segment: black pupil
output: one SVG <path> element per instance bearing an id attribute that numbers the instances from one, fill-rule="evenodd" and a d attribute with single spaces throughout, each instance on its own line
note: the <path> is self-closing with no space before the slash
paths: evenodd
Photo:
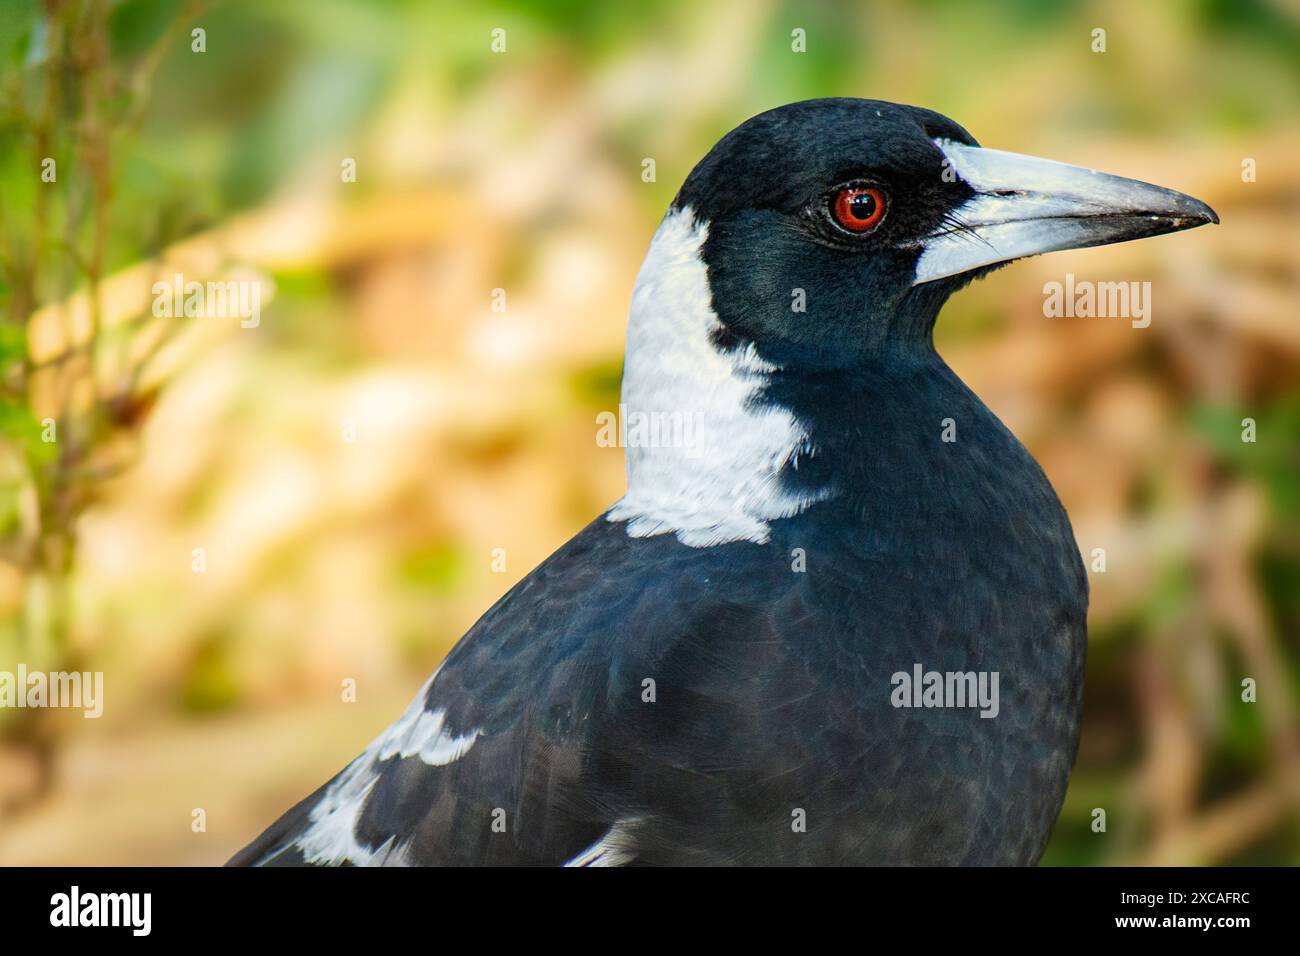
<path id="1" fill-rule="evenodd" d="M 875 212 L 876 204 L 875 198 L 869 193 L 862 193 L 851 197 L 849 204 L 849 212 L 855 219 L 862 220 L 870 219 Z"/>

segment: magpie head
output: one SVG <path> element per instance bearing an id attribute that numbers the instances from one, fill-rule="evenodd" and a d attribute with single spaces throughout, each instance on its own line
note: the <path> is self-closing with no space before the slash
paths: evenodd
<path id="1" fill-rule="evenodd" d="M 938 309 L 953 291 L 1002 264 L 1028 255 L 1139 238 L 1219 221 L 1206 204 L 1168 189 L 1060 163 L 982 148 L 964 128 L 934 111 L 884 102 L 852 99 L 821 99 L 792 104 L 755 116 L 724 137 L 691 173 L 674 201 L 673 212 L 690 215 L 707 236 L 700 249 L 718 322 L 714 337 L 720 349 L 751 344 L 764 360 L 785 369 L 850 368 L 895 347 L 927 346 Z"/>
<path id="2" fill-rule="evenodd" d="M 625 411 L 628 492 L 607 514 L 637 536 L 673 532 L 687 545 L 767 540 L 770 521 L 791 517 L 840 494 L 845 485 L 835 473 L 864 446 L 889 447 L 891 439 L 863 443 L 863 423 L 885 419 L 881 406 L 866 417 L 864 390 L 902 376 L 916 416 L 922 393 L 908 371 L 935 371 L 931 332 L 939 309 L 954 289 L 1000 264 L 1036 253 L 1122 241 L 1218 221 L 1210 207 L 1181 193 L 1060 163 L 982 148 L 962 127 L 933 111 L 875 101 L 828 99 L 796 103 L 759 115 L 726 135 L 690 174 L 650 245 L 632 296 L 620 412 Z"/>

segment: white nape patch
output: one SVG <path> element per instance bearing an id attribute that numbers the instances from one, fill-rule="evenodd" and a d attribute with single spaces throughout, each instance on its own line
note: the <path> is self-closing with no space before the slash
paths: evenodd
<path id="1" fill-rule="evenodd" d="M 749 403 L 775 368 L 762 360 L 751 346 L 729 353 L 718 351 L 709 337 L 721 324 L 711 306 L 711 294 L 701 250 L 708 234 L 708 223 L 696 222 L 692 209 L 670 210 L 653 238 L 632 294 L 621 400 L 629 414 L 693 422 L 686 441 L 639 445 L 630 441 L 626 450 L 628 491 L 605 515 L 609 521 L 628 521 L 627 533 L 634 538 L 673 532 L 683 544 L 701 548 L 739 540 L 765 544 L 771 532 L 767 521 L 796 515 L 820 498 L 794 495 L 781 486 L 780 473 L 786 464 L 813 453 L 807 434 L 788 410 L 774 407 L 754 408 Z"/>
<path id="2" fill-rule="evenodd" d="M 379 776 L 378 764 L 396 756 L 407 758 L 415 756 L 430 766 L 444 766 L 453 762 L 469 751 L 482 732 L 478 728 L 461 735 L 453 735 L 445 726 L 445 710 L 425 710 L 425 698 L 442 667 L 438 668 L 423 686 L 401 717 L 372 742 L 342 773 L 310 811 L 311 826 L 294 841 L 309 864 L 400 865 L 405 861 L 403 851 L 391 839 L 376 847 L 366 846 L 357 839 L 355 829 L 363 808 Z"/>
<path id="3" fill-rule="evenodd" d="M 565 863 L 564 867 L 609 867 L 626 865 L 635 859 L 636 852 L 632 842 L 632 828 L 639 820 L 630 819 L 617 821 L 603 837 Z"/>

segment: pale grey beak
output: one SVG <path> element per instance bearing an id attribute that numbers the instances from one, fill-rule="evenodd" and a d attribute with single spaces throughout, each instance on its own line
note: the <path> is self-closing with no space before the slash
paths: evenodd
<path id="1" fill-rule="evenodd" d="M 913 285 L 917 285 L 994 264 L 1041 253 L 1113 243 L 1187 229 L 1220 220 L 1208 205 L 1187 195 L 1150 184 L 1058 162 L 937 139 L 954 175 L 975 190 L 975 195 L 952 213 L 951 220 L 923 240 Z"/>

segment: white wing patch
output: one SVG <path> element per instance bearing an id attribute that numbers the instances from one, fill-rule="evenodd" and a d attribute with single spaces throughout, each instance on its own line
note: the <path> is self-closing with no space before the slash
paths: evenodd
<path id="1" fill-rule="evenodd" d="M 730 352 L 718 351 L 710 335 L 722 326 L 711 306 L 711 294 L 701 250 L 708 233 L 707 223 L 697 223 L 691 208 L 670 211 L 654 236 L 633 291 L 628 331 L 622 397 L 626 417 L 686 424 L 664 441 L 648 445 L 626 441 L 628 492 L 605 514 L 609 521 L 627 520 L 627 533 L 635 538 L 673 532 L 686 546 L 705 547 L 736 541 L 767 542 L 770 531 L 768 520 L 793 516 L 821 498 L 793 495 L 781 485 L 781 469 L 812 453 L 807 433 L 786 408 L 752 407 L 751 401 L 774 369 L 750 347 Z"/>
<path id="2" fill-rule="evenodd" d="M 416 756 L 429 766 L 446 766 L 466 754 L 481 734 L 480 728 L 457 736 L 447 729 L 445 710 L 425 710 L 426 697 L 441 668 L 426 682 L 401 717 L 370 744 L 328 788 L 309 814 L 311 825 L 294 841 L 308 863 L 319 864 L 349 863 L 360 866 L 399 865 L 404 864 L 404 854 L 391 838 L 377 847 L 364 846 L 356 837 L 356 826 L 369 795 L 379 778 L 379 764 L 396 756 L 406 758 Z"/>
<path id="3" fill-rule="evenodd" d="M 418 756 L 421 761 L 432 766 L 442 766 L 452 763 L 469 751 L 482 731 L 475 729 L 463 735 L 454 735 L 445 728 L 445 710 L 427 711 L 421 706 L 423 697 L 418 698 L 404 714 L 379 740 L 385 744 L 379 754 L 380 762 L 394 756 L 407 757 Z"/>
<path id="4" fill-rule="evenodd" d="M 391 840 L 376 849 L 362 845 L 356 837 L 355 826 L 366 800 L 378 777 L 374 769 L 374 755 L 369 748 L 348 767 L 310 812 L 311 825 L 295 842 L 308 863 L 326 865 L 349 863 L 356 865 L 368 865 L 378 856 L 387 854 Z"/>
<path id="5" fill-rule="evenodd" d="M 603 837 L 564 864 L 565 867 L 609 867 L 626 865 L 635 859 L 636 852 L 632 842 L 632 829 L 638 821 L 634 819 L 617 821 Z"/>

